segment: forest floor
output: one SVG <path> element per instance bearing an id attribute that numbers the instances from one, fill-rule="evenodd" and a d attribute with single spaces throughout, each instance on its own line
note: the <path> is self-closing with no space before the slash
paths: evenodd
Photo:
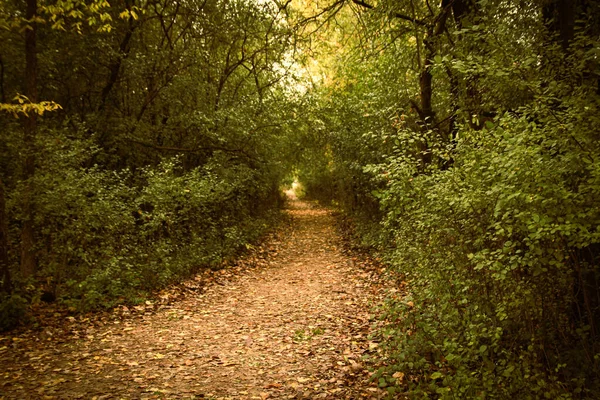
<path id="1" fill-rule="evenodd" d="M 369 379 L 370 374 L 364 359 L 377 350 L 377 343 L 369 336 L 376 324 L 373 307 L 380 302 L 385 292 L 380 279 L 380 266 L 373 260 L 345 249 L 330 211 L 306 202 L 292 200 L 286 212 L 289 220 L 284 228 L 235 264 L 218 271 L 207 271 L 184 283 L 161 292 L 155 299 L 134 307 L 121 306 L 108 313 L 72 316 L 48 305 L 46 312 L 51 314 L 41 328 L 18 331 L 0 338 L 0 399 L 345 399 L 380 399 L 384 394 Z"/>

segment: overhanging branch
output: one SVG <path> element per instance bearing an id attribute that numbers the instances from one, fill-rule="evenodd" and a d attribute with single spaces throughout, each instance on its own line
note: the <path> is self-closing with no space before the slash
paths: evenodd
<path id="1" fill-rule="evenodd" d="M 222 151 L 226 153 L 240 154 L 250 159 L 255 159 L 242 149 L 236 149 L 228 148 L 220 146 L 207 146 L 191 148 L 178 147 L 166 146 L 162 146 L 156 145 L 131 138 L 127 138 L 126 140 L 131 143 L 137 144 L 145 147 L 150 148 L 161 151 L 174 152 L 195 154 L 199 154 L 206 151 Z"/>
<path id="2" fill-rule="evenodd" d="M 393 12 L 389 15 L 395 18 L 407 21 L 421 26 L 425 26 L 427 24 L 423 21 L 397 12 Z M 364 8 L 370 9 L 374 9 L 376 7 L 370 4 L 369 4 L 362 0 L 351 0 L 354 4 L 358 5 Z"/>

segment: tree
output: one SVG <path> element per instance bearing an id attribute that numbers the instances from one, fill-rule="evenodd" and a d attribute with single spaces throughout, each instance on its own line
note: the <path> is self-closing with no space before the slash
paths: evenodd
<path id="1" fill-rule="evenodd" d="M 34 111 L 23 117 L 24 144 L 25 156 L 23 168 L 23 179 L 26 183 L 23 200 L 23 226 L 21 232 L 21 273 L 24 278 L 32 276 L 36 270 L 35 245 L 33 221 L 34 217 L 32 203 L 32 181 L 35 171 L 35 141 L 37 126 L 37 115 Z M 37 82 L 37 24 L 37 0 L 27 0 L 25 18 L 28 23 L 25 33 L 25 75 L 24 79 L 25 85 L 25 97 L 33 104 L 38 103 Z"/>
<path id="2" fill-rule="evenodd" d="M 5 194 L 5 190 L 3 182 L 0 179 L 0 273 L 2 277 L 2 286 L 1 288 L 4 293 L 12 293 L 12 281 L 10 271 L 10 263 L 8 255 L 8 220 L 6 215 Z"/>
<path id="3" fill-rule="evenodd" d="M 258 4 L 246 0 L 184 2 L 173 0 L 143 2 L 125 0 L 110 5 L 102 0 L 91 2 L 50 2 L 38 0 L 30 20 L 22 22 L 23 11 L 10 2 L 1 2 L 0 38 L 6 45 L 1 49 L 0 82 L 3 102 L 0 106 L 5 138 L 0 145 L 0 173 L 4 186 L 7 235 L 2 235 L 2 272 L 13 278 L 16 295 L 35 303 L 45 291 L 67 304 L 84 309 L 110 306 L 142 291 L 155 289 L 204 267 L 216 267 L 244 247 L 273 222 L 273 208 L 280 204 L 279 183 L 292 166 L 283 147 L 294 103 L 285 84 L 290 78 L 290 57 L 298 35 L 288 20 L 288 4 Z M 26 38 L 18 33 L 23 26 L 28 26 Z"/>

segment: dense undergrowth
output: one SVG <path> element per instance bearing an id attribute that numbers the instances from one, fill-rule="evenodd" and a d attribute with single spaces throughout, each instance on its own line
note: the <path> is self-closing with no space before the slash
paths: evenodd
<path id="1" fill-rule="evenodd" d="M 29 306 L 41 301 L 56 302 L 75 311 L 110 307 L 120 302 L 139 302 L 144 295 L 205 268 L 217 268 L 276 223 L 281 197 L 279 186 L 291 167 L 286 148 L 295 101 L 287 85 L 292 76 L 285 62 L 298 38 L 287 18 L 291 13 L 273 4 L 247 1 L 134 2 L 128 1 L 57 2 L 32 0 L 19 4 L 0 0 L 0 121 L 2 139 L 0 149 L 0 331 L 24 321 Z"/>
<path id="2" fill-rule="evenodd" d="M 600 171 L 598 131 L 600 110 L 596 57 L 598 38 L 589 34 L 596 25 L 588 20 L 577 26 L 567 52 L 552 36 L 553 26 L 530 4 L 516 14 L 518 7 L 504 2 L 477 2 L 478 13 L 471 17 L 472 26 L 455 16 L 451 28 L 459 31 L 424 44 L 437 53 L 425 73 L 412 63 L 414 48 L 392 41 L 397 32 L 390 21 L 389 37 L 382 39 L 380 27 L 368 42 L 379 50 L 374 58 L 351 52 L 340 69 L 338 81 L 313 96 L 315 119 L 309 123 L 323 135 L 321 141 L 306 157 L 298 173 L 308 195 L 339 205 L 355 221 L 363 244 L 378 251 L 398 279 L 407 283 L 411 295 L 401 298 L 390 297 L 381 314 L 387 325 L 380 333 L 379 369 L 374 376 L 391 397 L 457 399 L 594 399 L 600 397 Z M 434 82 L 432 104 L 434 112 L 427 115 L 421 107 L 427 100 L 427 71 Z M 504 26 L 508 21 L 533 36 L 533 42 L 516 37 L 519 33 Z M 423 34 L 423 41 L 431 40 L 431 32 Z"/>
<path id="3" fill-rule="evenodd" d="M 60 160 L 48 158 L 50 167 L 36 176 L 36 225 L 45 227 L 35 236 L 38 243 L 38 273 L 28 281 L 16 281 L 16 290 L 2 301 L 1 327 L 6 330 L 27 319 L 27 304 L 50 300 L 74 310 L 83 311 L 111 307 L 119 303 L 139 302 L 148 293 L 187 277 L 203 268 L 220 268 L 228 259 L 237 255 L 277 222 L 281 195 L 278 189 L 257 185 L 260 178 L 256 172 L 242 165 L 225 166 L 217 160 L 186 172 L 177 158 L 164 161 L 156 167 L 148 167 L 136 174 L 126 170 L 119 173 L 92 168 L 87 170 L 77 168 L 77 157 Z M 8 213 L 19 215 L 18 189 L 7 202 Z M 10 248 L 18 249 L 15 241 Z"/>
<path id="4" fill-rule="evenodd" d="M 387 259 L 410 284 L 412 296 L 399 302 L 389 302 L 386 316 L 390 321 L 386 334 L 389 367 L 379 371 L 383 377 L 391 377 L 397 370 L 405 373 L 409 390 L 415 394 L 435 393 L 441 398 L 595 398 L 599 392 L 600 352 L 598 345 L 598 277 L 596 251 L 598 240 L 598 163 L 581 154 L 578 145 L 557 130 L 541 128 L 527 119 L 506 115 L 459 144 L 454 169 L 416 176 L 406 165 L 389 164 L 389 189 L 381 193 L 382 206 L 387 212 L 381 224 L 391 248 L 385 251 Z M 578 137 L 581 142 L 592 145 L 591 137 Z"/>
<path id="5" fill-rule="evenodd" d="M 449 169 L 428 168 L 427 173 L 418 173 L 419 165 L 400 155 L 403 135 L 399 135 L 398 151 L 389 155 L 386 162 L 365 168 L 363 177 L 372 176 L 373 196 L 366 204 L 369 211 L 375 197 L 380 204 L 382 217 L 359 208 L 353 198 L 335 197 L 329 201 L 343 205 L 356 222 L 358 235 L 363 245 L 375 249 L 398 276 L 409 284 L 410 296 L 403 298 L 390 298 L 382 314 L 388 325 L 381 333 L 383 352 L 379 361 L 383 366 L 375 376 L 391 395 L 403 393 L 416 398 L 589 398 L 596 398 L 600 392 L 598 385 L 600 373 L 598 270 L 600 165 L 592 153 L 580 150 L 597 148 L 594 122 L 573 106 L 558 116 L 581 135 L 573 137 L 553 122 L 555 111 L 550 115 L 536 109 L 536 123 L 527 109 L 520 115 L 507 113 L 488 123 L 484 129 L 474 130 L 464 126 L 460 132 L 463 139 L 456 147 L 454 165 Z M 345 176 L 331 177 L 332 187 L 344 185 Z M 315 198 L 323 198 L 323 193 L 317 191 Z"/>

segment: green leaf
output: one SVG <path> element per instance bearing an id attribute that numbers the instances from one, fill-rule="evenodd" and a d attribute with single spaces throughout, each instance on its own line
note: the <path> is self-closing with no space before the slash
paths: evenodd
<path id="1" fill-rule="evenodd" d="M 444 376 L 441 372 L 437 371 L 433 373 L 432 373 L 430 377 L 433 380 L 439 379 L 443 377 Z"/>

